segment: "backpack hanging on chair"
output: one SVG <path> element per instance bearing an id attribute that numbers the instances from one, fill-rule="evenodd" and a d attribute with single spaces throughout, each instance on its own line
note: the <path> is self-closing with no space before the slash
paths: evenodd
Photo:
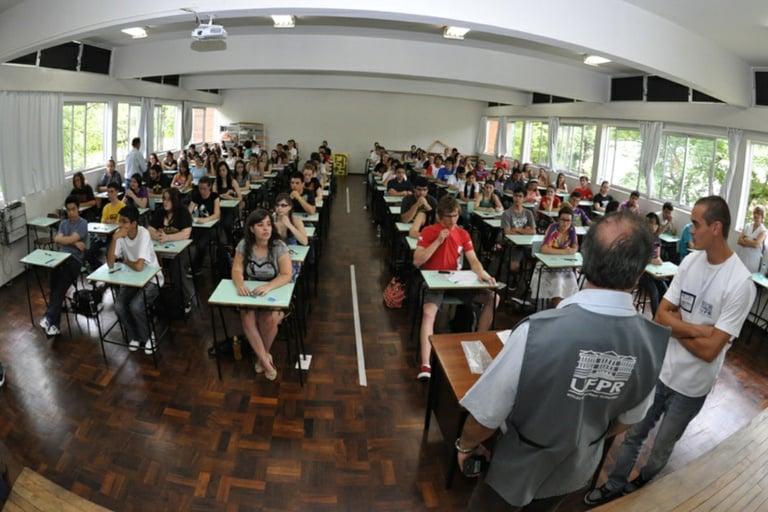
<path id="1" fill-rule="evenodd" d="M 386 287 L 383 293 L 383 299 L 385 306 L 391 309 L 401 309 L 406 296 L 406 288 L 402 281 L 398 277 L 393 277 Z"/>

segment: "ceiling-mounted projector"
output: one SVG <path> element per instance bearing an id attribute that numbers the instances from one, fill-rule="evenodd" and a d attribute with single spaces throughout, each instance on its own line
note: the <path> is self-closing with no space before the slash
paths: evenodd
<path id="1" fill-rule="evenodd" d="M 191 36 L 194 41 L 221 41 L 227 39 L 227 33 L 223 26 L 213 24 L 213 16 L 211 16 L 207 24 L 202 23 L 192 31 Z"/>

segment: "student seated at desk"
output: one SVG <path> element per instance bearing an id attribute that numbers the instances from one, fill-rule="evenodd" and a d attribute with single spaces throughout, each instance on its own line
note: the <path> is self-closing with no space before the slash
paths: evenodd
<path id="1" fill-rule="evenodd" d="M 288 245 L 308 245 L 309 240 L 303 220 L 293 214 L 292 204 L 290 196 L 285 193 L 277 194 L 275 201 L 274 223 L 274 228 L 278 236 L 282 240 Z"/>
<path id="2" fill-rule="evenodd" d="M 409 236 L 413 238 L 418 238 L 418 234 L 424 226 L 430 225 L 435 222 L 435 214 L 437 207 L 437 200 L 428 194 L 428 180 L 421 176 L 417 176 L 414 180 L 414 189 L 413 194 L 404 197 L 401 203 L 401 222 L 406 223 L 411 223 L 411 227 L 409 231 Z"/>
<path id="3" fill-rule="evenodd" d="M 600 212 L 605 212 L 605 208 L 607 207 L 608 203 L 614 200 L 613 196 L 610 193 L 610 183 L 607 181 L 603 181 L 597 194 L 593 195 L 593 210 Z"/>
<path id="4" fill-rule="evenodd" d="M 757 205 L 753 210 L 753 223 L 745 223 L 744 228 L 737 241 L 736 253 L 747 268 L 750 273 L 755 273 L 760 271 L 760 266 L 763 256 L 766 237 L 766 228 L 764 225 L 764 209 Z"/>
<path id="5" fill-rule="evenodd" d="M 80 207 L 91 206 L 96 206 L 96 201 L 92 187 L 86 182 L 82 172 L 76 172 L 72 178 L 72 185 L 73 187 L 69 195 L 77 197 Z"/>
<path id="6" fill-rule="evenodd" d="M 436 177 L 441 168 L 443 168 L 443 157 L 439 155 L 432 157 L 430 154 L 430 165 L 426 169 L 426 175 L 432 177 Z"/>
<path id="7" fill-rule="evenodd" d="M 245 163 L 241 160 L 236 160 L 233 165 L 234 170 L 233 174 L 233 178 L 242 192 L 244 190 L 249 190 L 250 184 L 250 178 L 249 174 L 246 169 Z"/>
<path id="8" fill-rule="evenodd" d="M 150 196 L 161 196 L 163 191 L 171 186 L 169 177 L 164 174 L 160 165 L 155 165 L 149 168 L 149 178 L 146 183 L 146 187 Z"/>
<path id="9" fill-rule="evenodd" d="M 586 176 L 580 176 L 579 180 L 580 186 L 575 188 L 573 192 L 579 192 L 580 196 L 585 200 L 592 200 L 593 196 L 593 192 L 589 186 L 589 178 Z"/>
<path id="10" fill-rule="evenodd" d="M 68 253 L 72 255 L 50 272 L 50 295 L 47 309 L 39 324 L 48 336 L 57 336 L 60 332 L 59 325 L 62 306 L 67 291 L 79 276 L 86 249 L 87 231 L 87 221 L 79 216 L 79 201 L 76 196 L 70 195 L 65 199 L 65 205 L 67 218 L 60 222 L 57 233 L 53 240 L 59 251 Z"/>
<path id="11" fill-rule="evenodd" d="M 112 182 L 107 187 L 108 203 L 102 208 L 101 223 L 106 224 L 117 224 L 119 219 L 119 212 L 126 205 L 123 201 L 119 199 L 119 191 L 123 185 Z M 90 246 L 86 253 L 86 260 L 92 269 L 97 268 L 101 263 L 101 250 L 106 247 L 108 240 L 102 236 L 94 235 L 90 241 Z"/>
<path id="12" fill-rule="evenodd" d="M 162 207 L 154 210 L 148 230 L 153 241 L 167 242 L 186 240 L 190 238 L 192 233 L 192 218 L 188 209 L 181 204 L 181 195 L 177 189 L 168 189 L 162 192 Z M 186 315 L 191 309 L 191 300 L 194 294 L 194 285 L 191 279 L 183 271 L 182 276 L 182 285 L 184 293 L 184 309 Z M 184 269 L 189 265 L 187 252 L 184 252 L 178 256 L 179 260 L 178 264 Z"/>
<path id="13" fill-rule="evenodd" d="M 291 174 L 290 183 L 290 196 L 292 200 L 294 211 L 306 213 L 310 215 L 316 213 L 317 210 L 315 205 L 317 197 L 318 196 L 314 193 L 306 191 L 304 187 L 303 175 L 297 171 L 295 171 Z"/>
<path id="14" fill-rule="evenodd" d="M 674 207 L 671 202 L 665 202 L 662 207 L 662 211 L 657 214 L 660 220 L 660 234 L 668 234 L 674 236 L 677 234 L 677 229 L 674 223 L 673 218 Z"/>
<path id="15" fill-rule="evenodd" d="M 248 162 L 245 166 L 246 171 L 251 178 L 255 180 L 257 179 L 261 179 L 265 173 L 260 170 L 259 162 L 261 157 L 255 153 L 251 153 Z M 263 156 L 268 163 L 268 157 L 265 153 Z"/>
<path id="16" fill-rule="evenodd" d="M 561 202 L 560 198 L 556 194 L 556 190 L 554 185 L 548 185 L 545 195 L 541 199 L 539 206 L 539 210 L 549 212 L 558 210 L 560 206 Z"/>
<path id="17" fill-rule="evenodd" d="M 612 213 L 619 211 L 620 205 L 621 204 L 617 201 L 614 200 L 609 202 L 606 206 L 605 211 L 604 211 L 606 216 Z"/>
<path id="18" fill-rule="evenodd" d="M 495 190 L 494 183 L 490 181 L 486 181 L 480 194 L 475 198 L 475 210 L 479 209 L 489 211 L 494 210 L 492 211 L 500 212 L 504 210 L 500 199 Z"/>
<path id="19" fill-rule="evenodd" d="M 163 170 L 177 170 L 178 166 L 176 159 L 175 159 L 172 151 L 167 151 L 166 155 L 163 160 L 161 164 L 161 175 Z"/>
<path id="20" fill-rule="evenodd" d="M 317 171 L 316 164 L 311 161 L 307 161 L 304 165 L 302 170 L 304 193 L 310 195 L 314 195 L 316 203 L 323 200 L 322 192 L 323 188 L 321 181 L 317 178 Z"/>
<path id="21" fill-rule="evenodd" d="M 639 283 L 639 287 L 647 292 L 650 299 L 652 318 L 655 316 L 660 303 L 660 298 L 664 296 L 668 288 L 666 281 L 662 279 L 656 279 L 644 272 L 641 277 Z M 661 243 L 659 236 L 661 233 L 658 216 L 654 213 L 647 213 L 646 219 L 653 238 L 653 242 L 651 256 L 651 265 L 660 265 L 664 262 L 661 257 Z"/>
<path id="22" fill-rule="evenodd" d="M 526 192 L 524 200 L 525 203 L 532 203 L 539 204 L 541 199 L 541 195 L 538 189 L 539 185 L 538 181 L 535 179 L 533 179 L 528 182 L 526 189 Z"/>
<path id="23" fill-rule="evenodd" d="M 518 192 L 513 193 L 513 204 L 501 215 L 501 226 L 505 235 L 531 235 L 535 234 L 535 221 L 533 212 L 523 206 L 524 198 L 522 192 Z M 510 270 L 515 273 L 519 271 L 520 267 L 520 263 L 524 255 L 524 250 L 517 247 L 513 247 L 510 258 Z"/>
<path id="24" fill-rule="evenodd" d="M 549 186 L 550 182 L 549 176 L 545 168 L 539 168 L 537 179 L 539 187 L 547 188 Z"/>
<path id="25" fill-rule="evenodd" d="M 530 288 L 532 297 L 540 299 L 551 299 L 552 306 L 556 307 L 563 299 L 569 297 L 578 291 L 578 285 L 574 273 L 571 268 L 551 270 L 538 263 L 533 275 Z M 574 226 L 572 225 L 573 213 L 569 205 L 565 205 L 559 210 L 558 222 L 550 225 L 546 232 L 540 250 L 542 254 L 565 255 L 572 255 L 579 251 L 578 240 Z"/>
<path id="26" fill-rule="evenodd" d="M 447 182 L 449 177 L 455 173 L 455 161 L 451 156 L 445 159 L 443 167 L 439 169 L 436 176 L 437 180 L 444 182 Z"/>
<path id="27" fill-rule="evenodd" d="M 201 156 L 197 155 L 194 158 L 194 165 L 190 168 L 190 172 L 192 176 L 192 183 L 196 185 L 199 183 L 200 179 L 206 175 L 207 170 Z"/>
<path id="28" fill-rule="evenodd" d="M 466 181 L 463 187 L 459 189 L 458 198 L 464 201 L 474 201 L 477 196 L 480 192 L 481 188 L 480 182 L 479 184 L 475 172 L 469 172 L 466 176 Z"/>
<path id="29" fill-rule="evenodd" d="M 236 248 L 231 277 L 239 295 L 244 296 L 265 295 L 271 291 L 291 282 L 292 276 L 292 265 L 288 248 L 278 237 L 273 227 L 269 212 L 263 209 L 257 209 L 247 217 L 245 229 L 245 235 Z M 269 353 L 284 314 L 280 311 L 258 310 L 243 308 L 240 312 L 242 326 L 246 336 L 256 356 L 255 370 L 257 374 L 262 372 L 268 380 L 273 381 L 277 376 L 277 370 Z M 245 285 L 245 280 L 268 282 L 252 290 Z"/>
<path id="30" fill-rule="evenodd" d="M 413 256 L 414 267 L 426 270 L 449 271 L 462 270 L 464 257 L 480 280 L 495 285 L 495 279 L 485 271 L 476 255 L 469 233 L 457 225 L 460 210 L 458 202 L 450 195 L 443 196 L 437 206 L 438 222 L 423 229 Z M 444 292 L 427 292 L 424 296 L 422 318 L 420 332 L 420 344 L 421 366 L 417 378 L 422 381 L 428 381 L 431 376 L 430 354 L 431 348 L 429 337 L 433 334 L 436 315 L 443 301 Z M 487 331 L 492 323 L 494 307 L 498 304 L 498 299 L 494 300 L 495 294 L 489 290 L 458 292 L 457 296 L 469 306 L 476 302 L 483 305 L 477 328 L 478 331 Z"/>
<path id="31" fill-rule="evenodd" d="M 110 269 L 114 267 L 117 260 L 122 260 L 122 264 L 135 271 L 142 271 L 145 265 L 160 267 L 149 232 L 146 228 L 138 225 L 139 213 L 135 205 L 127 205 L 119 212 L 119 228 L 114 234 L 107 253 L 107 262 Z M 143 294 L 140 288 L 120 286 L 114 305 L 116 313 L 129 338 L 129 351 L 136 351 L 143 343 L 145 354 L 151 355 L 155 349 L 154 342 L 150 336 L 149 321 L 146 311 L 144 299 L 145 295 L 151 305 L 159 295 L 159 289 L 163 284 L 163 276 L 161 271 L 158 275 L 159 287 L 154 278 L 145 285 Z"/>
<path id="32" fill-rule="evenodd" d="M 522 171 L 519 169 L 513 169 L 510 178 L 504 180 L 501 190 L 500 191 L 497 185 L 495 188 L 501 192 L 511 192 L 520 191 L 526 194 L 527 190 Z M 497 170 L 497 172 L 503 173 L 503 170 Z"/>
<path id="33" fill-rule="evenodd" d="M 638 191 L 631 192 L 628 200 L 620 204 L 619 210 L 628 210 L 638 215 L 640 214 L 639 204 L 639 200 L 640 194 Z"/>
<path id="34" fill-rule="evenodd" d="M 399 164 L 396 168 L 395 178 L 390 180 L 387 185 L 386 192 L 388 196 L 406 196 L 412 194 L 413 190 L 412 184 L 406 179 L 406 171 L 403 165 Z"/>
<path id="35" fill-rule="evenodd" d="M 486 161 L 483 159 L 478 159 L 476 164 L 474 168 L 474 172 L 479 183 L 480 182 L 484 182 L 488 178 L 490 173 L 486 166 Z"/>
<path id="36" fill-rule="evenodd" d="M 466 182 L 466 171 L 465 167 L 457 167 L 456 171 L 453 175 L 449 175 L 447 179 L 447 183 L 448 187 L 454 190 L 462 190 Z"/>
<path id="37" fill-rule="evenodd" d="M 178 171 L 173 178 L 171 183 L 171 187 L 179 190 L 183 193 L 192 188 L 193 184 L 193 178 L 189 166 L 188 160 L 179 160 Z"/>
<path id="38" fill-rule="evenodd" d="M 125 193 L 124 202 L 125 200 L 126 205 L 134 205 L 138 208 L 147 208 L 149 195 L 147 188 L 143 186 L 141 174 L 134 174 L 129 181 L 129 186 Z"/>
<path id="39" fill-rule="evenodd" d="M 233 176 L 228 165 L 225 161 L 219 161 L 217 165 L 216 175 L 213 190 L 221 199 L 240 200 L 242 199 L 239 185 Z"/>
<path id="40" fill-rule="evenodd" d="M 123 180 L 121 175 L 116 169 L 116 163 L 111 157 L 107 162 L 105 171 L 100 180 L 98 186 L 98 192 L 106 192 L 109 184 L 114 183 L 118 185 L 119 189 L 122 189 Z"/>
<path id="41" fill-rule="evenodd" d="M 195 224 L 205 223 L 221 218 L 221 212 L 219 195 L 212 191 L 213 185 L 213 179 L 208 177 L 202 177 L 197 188 L 191 195 L 190 202 L 188 207 L 189 211 L 193 218 L 193 229 Z M 190 272 L 198 276 L 202 271 L 202 263 L 210 243 L 211 239 L 218 230 L 214 228 L 198 228 L 193 230 L 193 237 L 195 244 L 192 263 Z"/>
<path id="42" fill-rule="evenodd" d="M 585 209 L 580 206 L 579 203 L 582 199 L 581 194 L 576 188 L 569 196 L 567 203 L 570 205 L 573 215 L 573 226 L 583 226 L 585 227 L 590 225 L 592 221 Z"/>
<path id="43" fill-rule="evenodd" d="M 568 194 L 568 187 L 566 181 L 565 175 L 562 173 L 558 173 L 556 177 L 555 188 L 556 188 L 556 193 Z"/>

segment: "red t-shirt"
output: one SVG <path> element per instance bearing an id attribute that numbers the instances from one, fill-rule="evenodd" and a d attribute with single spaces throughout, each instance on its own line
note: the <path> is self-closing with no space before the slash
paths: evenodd
<path id="1" fill-rule="evenodd" d="M 590 188 L 589 187 L 585 187 L 583 188 L 579 187 L 575 189 L 574 188 L 573 192 L 578 192 L 581 194 L 581 198 L 584 200 L 592 200 L 593 196 L 593 194 Z"/>
<path id="2" fill-rule="evenodd" d="M 450 234 L 443 243 L 439 246 L 430 259 L 421 266 L 421 269 L 428 270 L 462 270 L 463 254 L 474 250 L 471 238 L 468 232 L 459 226 L 456 226 L 450 230 Z M 438 223 L 426 227 L 421 231 L 417 246 L 425 248 L 430 246 L 438 237 L 443 227 Z"/>
<path id="3" fill-rule="evenodd" d="M 510 165 L 508 161 L 504 160 L 499 160 L 494 163 L 494 169 L 504 169 L 506 170 L 510 168 Z"/>

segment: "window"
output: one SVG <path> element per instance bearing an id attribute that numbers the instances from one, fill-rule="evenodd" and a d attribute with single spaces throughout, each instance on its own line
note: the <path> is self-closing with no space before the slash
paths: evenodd
<path id="1" fill-rule="evenodd" d="M 139 129 L 141 114 L 141 105 L 137 104 L 122 103 L 118 103 L 117 108 L 117 120 L 116 157 L 117 161 L 123 161 L 131 148 L 131 140 L 135 137 L 140 136 Z"/>
<path id="2" fill-rule="evenodd" d="M 507 122 L 507 155 L 514 159 L 522 160 L 523 144 L 523 137 L 524 121 Z"/>
<path id="3" fill-rule="evenodd" d="M 170 150 L 175 150 L 181 148 L 180 140 L 181 136 L 180 123 L 180 110 L 177 105 L 156 105 L 154 111 L 154 138 L 153 151 L 158 152 Z"/>
<path id="4" fill-rule="evenodd" d="M 196 143 L 211 142 L 216 140 L 215 120 L 218 112 L 215 108 L 208 107 L 208 108 L 192 108 L 193 118 L 193 126 L 191 143 Z"/>
<path id="5" fill-rule="evenodd" d="M 69 173 L 103 165 L 106 159 L 106 150 L 108 146 L 105 140 L 106 128 L 106 117 L 107 103 L 87 102 L 81 103 L 65 103 L 63 110 L 63 127 L 64 161 L 65 172 Z"/>
<path id="6" fill-rule="evenodd" d="M 752 210 L 757 206 L 767 207 L 768 203 L 768 144 L 749 143 L 749 155 L 748 159 L 751 178 L 748 200 L 748 207 L 745 213 L 745 222 L 751 222 L 752 216 Z"/>
<path id="7" fill-rule="evenodd" d="M 485 154 L 495 155 L 498 130 L 499 128 L 499 119 L 490 119 L 486 122 L 485 131 L 485 148 L 483 152 Z"/>
<path id="8" fill-rule="evenodd" d="M 575 175 L 584 175 L 591 176 L 593 163 L 596 135 L 596 125 L 561 125 L 558 131 L 557 152 L 558 168 Z"/>
<path id="9" fill-rule="evenodd" d="M 662 138 L 659 154 L 654 169 L 654 184 L 653 197 L 663 201 L 671 201 L 684 206 L 692 206 L 699 198 L 720 192 L 728 167 L 728 146 L 727 139 L 695 136 L 677 133 L 665 133 Z"/>
<path id="10" fill-rule="evenodd" d="M 529 158 L 532 163 L 540 165 L 548 165 L 548 123 L 544 122 L 537 121 L 529 123 L 531 133 L 530 144 L 530 156 Z"/>
<path id="11" fill-rule="evenodd" d="M 602 166 L 602 179 L 608 180 L 612 185 L 631 190 L 645 190 L 645 182 L 640 183 L 639 174 L 639 163 L 641 148 L 640 133 L 638 129 L 625 128 L 610 126 L 606 131 L 605 155 Z"/>

